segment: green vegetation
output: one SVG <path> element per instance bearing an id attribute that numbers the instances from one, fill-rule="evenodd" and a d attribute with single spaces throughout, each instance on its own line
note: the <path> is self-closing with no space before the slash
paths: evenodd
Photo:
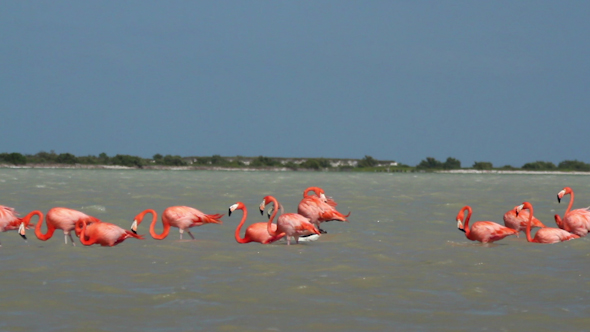
<path id="1" fill-rule="evenodd" d="M 462 169 L 460 160 L 449 156 L 444 163 L 432 157 L 427 157 L 414 167 L 392 161 L 382 161 L 367 155 L 360 159 L 303 158 L 276 158 L 264 156 L 252 157 L 224 157 L 220 155 L 193 157 L 182 157 L 178 155 L 163 155 L 158 153 L 149 158 L 120 154 L 110 157 L 104 152 L 96 156 L 76 156 L 70 153 L 56 154 L 53 150 L 49 152 L 42 151 L 33 155 L 25 155 L 18 153 L 0 153 L 0 164 L 9 165 L 51 165 L 55 164 L 64 165 L 89 165 L 124 166 L 134 168 L 178 167 L 189 166 L 194 169 L 207 169 L 212 167 L 227 168 L 285 169 L 294 170 L 325 171 L 385 172 L 431 172 Z M 520 168 L 507 165 L 495 169 L 491 162 L 480 161 L 476 162 L 468 169 L 481 170 L 519 170 L 542 171 L 562 171 L 566 172 L 575 171 L 590 172 L 590 164 L 576 160 L 564 160 L 556 166 L 553 162 L 541 161 L 526 163 Z"/>

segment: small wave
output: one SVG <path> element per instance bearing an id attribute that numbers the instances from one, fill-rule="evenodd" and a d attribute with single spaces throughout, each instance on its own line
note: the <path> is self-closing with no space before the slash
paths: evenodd
<path id="1" fill-rule="evenodd" d="M 90 205 L 92 206 L 88 206 L 82 207 L 82 210 L 90 210 L 102 212 L 106 212 L 106 208 L 105 206 L 97 205 Z"/>

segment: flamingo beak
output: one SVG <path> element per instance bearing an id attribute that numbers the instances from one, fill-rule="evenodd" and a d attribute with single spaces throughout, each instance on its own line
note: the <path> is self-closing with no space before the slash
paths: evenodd
<path id="1" fill-rule="evenodd" d="M 565 195 L 565 190 L 560 191 L 557 195 L 557 199 L 559 204 L 561 202 L 561 198 Z"/>
<path id="2" fill-rule="evenodd" d="M 457 222 L 457 228 L 462 231 L 464 231 L 462 221 L 458 219 Z"/>
<path id="3" fill-rule="evenodd" d="M 18 230 L 20 236 L 25 240 L 27 240 L 25 233 L 25 227 L 24 223 L 21 223 Z"/>
<path id="4" fill-rule="evenodd" d="M 524 208 L 524 204 L 519 205 L 516 209 L 516 216 L 518 216 L 519 212 Z"/>
<path id="5" fill-rule="evenodd" d="M 136 234 L 137 234 L 137 226 L 138 228 L 137 222 L 135 219 L 131 226 L 131 231 Z"/>
<path id="6" fill-rule="evenodd" d="M 231 207 L 228 212 L 228 217 L 230 217 L 232 212 Z"/>
<path id="7" fill-rule="evenodd" d="M 261 215 L 264 215 L 265 205 L 265 201 L 263 200 L 259 207 Z"/>

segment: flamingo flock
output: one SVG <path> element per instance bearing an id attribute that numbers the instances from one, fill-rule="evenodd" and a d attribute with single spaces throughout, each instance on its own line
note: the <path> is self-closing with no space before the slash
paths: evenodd
<path id="1" fill-rule="evenodd" d="M 569 194 L 571 198 L 563 218 L 556 214 L 554 217 L 557 228 L 549 227 L 545 226 L 541 221 L 534 217 L 534 210 L 531 202 L 524 202 L 510 210 L 504 214 L 504 226 L 494 222 L 488 221 L 480 221 L 474 222 L 470 228 L 469 223 L 473 209 L 469 206 L 463 207 L 459 212 L 456 219 L 458 229 L 463 232 L 469 240 L 485 243 L 489 243 L 501 240 L 506 237 L 512 235 L 518 236 L 521 231 L 525 232 L 527 241 L 537 243 L 556 243 L 575 239 L 586 236 L 590 228 L 590 208 L 584 208 L 571 210 L 574 202 L 574 191 L 569 187 L 564 187 L 557 195 L 558 202 L 560 203 L 564 196 Z M 539 228 L 534 237 L 531 236 L 531 231 L 533 227 Z M 468 212 L 467 217 L 464 216 L 466 210 Z"/>
<path id="2" fill-rule="evenodd" d="M 35 234 L 39 240 L 45 241 L 49 240 L 57 229 L 63 230 L 65 244 L 68 244 L 68 237 L 74 247 L 75 242 L 71 232 L 73 231 L 83 245 L 88 246 L 96 244 L 103 246 L 114 246 L 130 238 L 144 240 L 144 236 L 136 234 L 140 225 L 147 214 L 151 214 L 152 218 L 149 231 L 153 239 L 164 240 L 169 234 L 171 226 L 178 228 L 181 240 L 185 231 L 195 241 L 195 236 L 191 233 L 190 228 L 210 224 L 222 224 L 223 214 L 206 214 L 194 208 L 186 206 L 174 206 L 166 208 L 162 213 L 161 219 L 163 228 L 162 233 L 158 234 L 155 229 L 158 219 L 158 213 L 152 209 L 147 209 L 136 215 L 129 230 L 124 229 L 114 224 L 105 222 L 97 218 L 73 209 L 62 207 L 55 207 L 46 212 L 45 221 L 47 230 L 44 234 L 41 229 L 43 224 L 44 215 L 40 210 L 33 211 L 20 219 L 15 209 L 0 205 L 0 232 L 12 230 L 18 230 L 20 236 L 26 240 L 25 230 L 34 227 Z M 344 215 L 336 210 L 334 200 L 326 196 L 324 190 L 318 187 L 309 187 L 304 192 L 304 198 L 298 209 L 298 213 L 283 213 L 283 207 L 274 196 L 266 196 L 260 206 L 260 213 L 264 214 L 265 206 L 272 203 L 274 208 L 272 214 L 267 222 L 254 223 L 247 227 L 244 238 L 239 235 L 248 215 L 248 211 L 244 203 L 238 202 L 229 207 L 229 216 L 238 209 L 243 211 L 242 219 L 235 231 L 235 238 L 238 243 L 257 242 L 263 244 L 270 244 L 283 238 L 287 239 L 287 245 L 291 245 L 291 237 L 295 243 L 299 243 L 299 238 L 311 235 L 319 235 L 326 232 L 319 228 L 320 223 L 333 220 L 346 221 L 350 214 Z M 31 224 L 30 219 L 36 215 L 39 219 L 36 224 Z M 280 209 L 281 215 L 277 217 L 277 223 L 273 222 Z M 308 195 L 313 191 L 315 195 Z"/>
<path id="3" fill-rule="evenodd" d="M 158 220 L 158 213 L 152 209 L 147 209 L 137 214 L 128 230 L 73 209 L 62 207 L 55 207 L 49 210 L 45 216 L 41 211 L 35 210 L 20 218 L 14 208 L 0 205 L 0 233 L 16 229 L 20 236 L 26 240 L 26 230 L 34 227 L 36 237 L 43 242 L 49 240 L 57 229 L 63 230 L 65 245 L 69 241 L 75 246 L 72 230 L 83 245 L 114 246 L 130 238 L 144 240 L 143 236 L 138 234 L 138 228 L 148 213 L 152 216 L 149 231 L 152 238 L 162 240 L 168 236 L 171 227 L 178 228 L 181 241 L 185 231 L 195 241 L 195 237 L 191 232 L 191 228 L 208 224 L 222 224 L 223 214 L 206 214 L 192 207 L 184 206 L 173 206 L 165 209 L 161 216 L 163 231 L 159 234 L 154 230 Z M 297 245 L 302 238 L 318 236 L 327 232 L 320 227 L 321 223 L 332 221 L 348 222 L 350 212 L 345 215 L 336 210 L 337 203 L 331 198 L 327 197 L 323 189 L 318 187 L 309 187 L 304 192 L 296 213 L 284 213 L 284 208 L 273 195 L 265 196 L 259 207 L 260 214 L 264 215 L 267 206 L 272 205 L 267 222 L 252 223 L 246 228 L 244 236 L 240 235 L 248 216 L 248 211 L 244 203 L 239 201 L 229 207 L 228 217 L 237 210 L 242 210 L 242 218 L 235 230 L 234 236 L 237 243 L 243 244 L 253 242 L 264 244 L 270 244 L 284 238 L 289 246 L 293 242 Z M 524 232 L 528 242 L 543 243 L 555 243 L 585 237 L 590 230 L 590 208 L 572 209 L 574 201 L 574 191 L 569 187 L 565 187 L 557 195 L 559 204 L 565 195 L 570 195 L 570 200 L 563 217 L 556 214 L 554 217 L 557 227 L 548 227 L 535 217 L 531 202 L 524 202 L 506 212 L 503 217 L 504 225 L 489 221 L 476 221 L 470 224 L 473 210 L 468 204 L 461 209 L 456 218 L 458 230 L 464 232 L 467 239 L 484 243 L 492 243 L 513 235 L 518 237 L 520 232 Z M 41 229 L 45 218 L 47 232 L 43 233 Z M 38 222 L 32 225 L 31 220 L 34 216 L 38 216 Z M 539 228 L 533 238 L 531 234 L 532 228 Z"/>

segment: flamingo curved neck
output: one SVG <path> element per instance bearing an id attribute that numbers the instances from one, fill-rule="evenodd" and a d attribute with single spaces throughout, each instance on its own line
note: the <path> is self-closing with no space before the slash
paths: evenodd
<path id="1" fill-rule="evenodd" d="M 86 236 L 86 230 L 87 224 L 84 220 L 82 229 L 80 233 L 79 239 L 82 244 L 88 246 L 94 244 L 94 242 L 89 236 L 87 241 Z"/>
<path id="2" fill-rule="evenodd" d="M 308 196 L 313 196 L 308 193 L 311 191 L 313 191 L 318 197 L 320 196 L 318 190 L 320 189 L 316 187 L 309 187 L 304 191 L 303 196 L 304 198 Z"/>
<path id="3" fill-rule="evenodd" d="M 465 208 L 468 212 L 468 213 L 464 223 L 464 231 L 466 236 L 469 237 L 470 233 L 469 222 L 472 214 L 472 210 L 470 206 L 468 206 Z"/>
<path id="4" fill-rule="evenodd" d="M 532 221 L 533 215 L 533 209 L 531 205 L 531 207 L 527 207 L 525 208 L 529 210 L 529 217 L 526 230 L 526 237 L 528 242 L 534 242 L 531 236 Z"/>
<path id="5" fill-rule="evenodd" d="M 268 233 L 272 236 L 276 236 L 277 235 L 277 231 L 272 229 L 271 225 L 278 211 L 280 206 L 278 202 L 275 198 L 271 196 L 270 198 L 274 206 L 274 209 L 272 214 L 270 218 L 267 223 L 267 229 Z"/>
<path id="6" fill-rule="evenodd" d="M 49 218 L 46 218 L 47 230 L 47 231 L 44 235 L 41 230 L 42 222 L 42 217 L 39 218 L 41 218 L 35 227 L 35 234 L 38 239 L 44 241 L 46 241 L 52 237 L 56 229 L 52 222 L 50 222 Z"/>
<path id="7" fill-rule="evenodd" d="M 246 243 L 250 242 L 245 238 L 247 237 L 241 238 L 240 235 L 241 229 L 247 218 L 248 212 L 246 207 L 244 206 L 243 210 L 242 208 L 243 213 L 243 217 L 242 217 L 241 221 L 237 227 L 235 231 L 235 238 L 238 243 Z"/>
<path id="8" fill-rule="evenodd" d="M 161 240 L 167 237 L 169 233 L 170 229 L 170 224 L 165 214 L 162 217 L 163 230 L 161 234 L 157 234 L 155 231 L 155 225 L 157 221 L 157 218 L 155 214 L 153 214 L 153 218 L 150 227 L 150 233 L 153 238 L 159 240 Z"/>
<path id="9" fill-rule="evenodd" d="M 565 213 L 564 215 L 564 219 L 566 214 L 567 215 L 570 211 L 573 205 L 574 201 L 574 193 L 572 189 L 570 193 L 571 198 Z"/>

